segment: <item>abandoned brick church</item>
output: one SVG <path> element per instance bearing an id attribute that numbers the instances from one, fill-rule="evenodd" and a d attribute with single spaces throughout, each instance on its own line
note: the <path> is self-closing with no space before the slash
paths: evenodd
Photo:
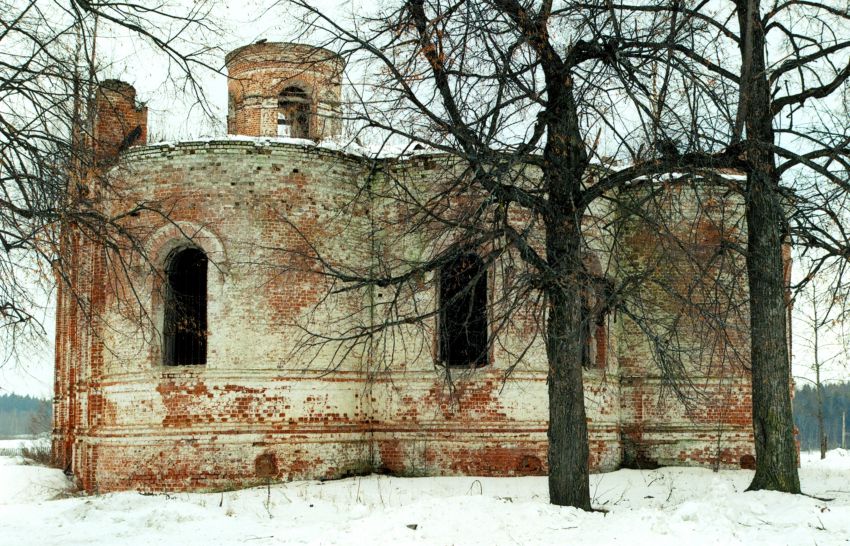
<path id="1" fill-rule="evenodd" d="M 349 294 L 328 307 L 326 279 L 294 264 L 307 240 L 329 254 L 353 261 L 374 259 L 375 245 L 363 244 L 364 219 L 390 214 L 385 203 L 344 218 L 339 213 L 365 177 L 396 170 L 427 182 L 444 168 L 439 154 L 419 153 L 379 159 L 320 144 L 342 132 L 342 59 L 325 50 L 297 44 L 257 43 L 233 51 L 225 58 L 229 79 L 228 138 L 147 145 L 147 110 L 136 102 L 135 89 L 119 81 L 104 82 L 97 97 L 94 148 L 114 191 L 99 192 L 94 174 L 87 193 L 107 215 L 126 210 L 126 203 L 157 203 L 162 214 L 136 208 L 123 221 L 142 235 L 143 249 L 126 249 L 125 261 L 116 259 L 116 251 L 95 245 L 80 226 L 65 225 L 65 251 L 74 268 L 60 291 L 57 310 L 54 453 L 88 491 L 201 489 L 256 483 L 265 479 L 333 478 L 361 472 L 384 471 L 406 475 L 533 475 L 546 473 L 547 421 L 547 363 L 542 339 L 516 326 L 499 343 L 487 344 L 493 327 L 486 303 L 499 290 L 502 272 L 485 271 L 465 305 L 474 308 L 473 333 L 454 340 L 451 309 L 434 317 L 429 327 L 410 330 L 407 348 L 392 353 L 391 362 L 369 367 L 367 356 L 356 351 L 341 356 L 319 347 L 308 360 L 297 358 L 305 324 L 369 322 Z M 597 320 L 589 336 L 585 377 L 591 468 L 601 472 L 629 464 L 737 466 L 752 460 L 750 378 L 746 366 L 749 338 L 745 311 L 728 321 L 727 344 L 702 356 L 711 361 L 689 377 L 703 395 L 688 408 L 666 390 L 648 341 L 627 318 L 612 313 Z M 600 253 L 595 266 L 615 278 L 630 259 L 642 259 L 655 233 L 635 226 L 617 247 L 617 258 Z M 710 200 L 692 206 L 694 243 L 708 253 L 719 244 L 718 229 L 697 217 Z M 422 279 L 417 305 L 433 305 L 451 276 L 451 264 L 431 278 Z M 660 292 L 653 304 L 660 314 L 671 305 Z M 313 312 L 322 303 L 334 317 Z M 463 258 L 480 269 L 474 255 Z"/>

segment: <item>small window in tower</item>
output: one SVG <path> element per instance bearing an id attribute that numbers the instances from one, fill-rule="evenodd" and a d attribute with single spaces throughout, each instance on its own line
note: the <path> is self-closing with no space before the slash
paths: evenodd
<path id="1" fill-rule="evenodd" d="M 470 253 L 459 256 L 442 268 L 440 275 L 439 298 L 441 309 L 439 315 L 439 359 L 446 367 L 478 367 L 486 365 L 488 361 L 487 302 L 487 275 L 483 262 L 477 254 Z"/>
<path id="2" fill-rule="evenodd" d="M 163 334 L 164 338 L 163 364 L 168 365 L 201 365 L 206 363 L 207 327 L 207 272 L 208 260 L 203 251 L 197 248 L 190 247 L 177 250 L 169 258 L 166 270 L 166 285 Z"/>
<path id="3" fill-rule="evenodd" d="M 305 91 L 298 87 L 291 86 L 284 89 L 281 93 L 278 100 L 278 136 L 288 136 L 296 138 L 309 138 L 309 125 L 310 103 L 308 95 Z"/>

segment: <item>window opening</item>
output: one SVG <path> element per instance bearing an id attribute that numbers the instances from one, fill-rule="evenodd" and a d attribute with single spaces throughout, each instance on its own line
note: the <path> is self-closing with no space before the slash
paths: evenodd
<path id="1" fill-rule="evenodd" d="M 307 93 L 299 87 L 287 87 L 281 93 L 278 100 L 277 134 L 281 136 L 297 138 L 309 138 L 309 119 L 310 105 Z"/>
<path id="2" fill-rule="evenodd" d="M 164 365 L 194 365 L 206 363 L 207 297 L 207 275 L 208 259 L 202 250 L 195 248 L 187 248 L 176 251 L 170 258 L 166 270 L 166 285 L 164 323 Z"/>
<path id="3" fill-rule="evenodd" d="M 604 321 L 604 317 L 596 324 L 595 343 L 596 352 L 595 357 L 596 368 L 605 368 L 607 359 L 607 330 Z"/>
<path id="4" fill-rule="evenodd" d="M 488 361 L 487 306 L 487 277 L 483 262 L 477 254 L 466 254 L 458 257 L 441 269 L 440 276 L 440 286 L 439 343 L 440 361 L 448 367 L 478 367 L 486 365 Z"/>

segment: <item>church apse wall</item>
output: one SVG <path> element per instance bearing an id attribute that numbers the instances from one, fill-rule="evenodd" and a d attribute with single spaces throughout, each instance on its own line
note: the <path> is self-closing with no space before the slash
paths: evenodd
<path id="1" fill-rule="evenodd" d="M 317 340 L 374 324 L 373 304 L 386 294 L 336 291 L 332 279 L 322 275 L 313 258 L 317 252 L 337 265 L 373 263 L 376 249 L 393 238 L 375 229 L 376 219 L 391 217 L 394 204 L 378 197 L 350 206 L 366 183 L 387 184 L 388 173 L 400 168 L 425 180 L 452 168 L 437 154 L 376 160 L 312 144 L 339 133 L 341 60 L 326 51 L 300 45 L 267 43 L 240 48 L 226 57 L 231 78 L 228 131 L 247 138 L 146 145 L 147 122 L 116 113 L 130 131 L 141 125 L 145 131 L 128 140 L 128 131 L 103 136 L 122 152 L 104 167 L 116 189 L 98 203 L 106 213 L 117 213 L 145 202 L 151 206 L 127 217 L 126 228 L 137 234 L 144 248 L 116 255 L 91 243 L 73 226 L 66 226 L 66 251 L 75 269 L 58 302 L 54 454 L 81 479 L 85 490 L 200 490 L 287 479 L 332 478 L 373 471 L 410 475 L 537 475 L 546 473 L 547 388 L 545 351 L 530 310 L 475 367 L 441 367 L 440 317 L 406 332 L 407 349 L 376 360 L 373 346 L 359 344 L 344 354 Z M 605 472 L 626 464 L 718 464 L 737 467 L 741 457 L 752 452 L 748 374 L 741 360 L 714 353 L 696 381 L 710 392 L 695 411 L 682 406 L 664 389 L 648 346 L 629 318 L 612 312 L 593 325 L 585 381 L 592 469 Z M 657 237 L 650 228 L 637 222 L 614 254 L 601 256 L 598 267 L 616 276 Z M 449 290 L 437 274 L 421 279 L 416 304 L 431 305 Z M 503 272 L 484 269 L 481 301 L 488 302 L 504 283 Z M 748 344 L 748 334 L 735 323 L 734 346 L 739 353 Z M 481 322 L 485 337 L 494 323 L 485 302 Z M 121 111 L 141 113 L 130 93 Z M 320 59 L 309 70 L 295 61 L 306 56 Z M 706 238 L 693 243 L 713 248 L 718 241 Z"/>

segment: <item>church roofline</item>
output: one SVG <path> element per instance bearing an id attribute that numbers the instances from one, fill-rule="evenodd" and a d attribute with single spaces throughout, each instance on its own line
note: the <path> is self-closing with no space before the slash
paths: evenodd
<path id="1" fill-rule="evenodd" d="M 255 148 L 260 149 L 299 149 L 306 153 L 323 153 L 354 160 L 402 161 L 441 157 L 449 157 L 449 154 L 435 150 L 419 151 L 413 153 L 385 152 L 377 156 L 373 151 L 336 141 L 324 141 L 314 142 L 308 139 L 283 138 L 279 137 L 252 137 L 240 135 L 229 135 L 225 137 L 216 137 L 193 139 L 182 141 L 163 141 L 129 149 L 122 153 L 121 162 L 126 164 L 142 160 L 148 157 L 158 157 L 171 150 L 210 149 L 226 150 L 230 148 L 235 149 Z"/>
<path id="2" fill-rule="evenodd" d="M 311 59 L 303 59 L 315 62 L 320 62 L 335 61 L 341 64 L 343 69 L 347 63 L 343 57 L 337 53 L 326 48 L 303 43 L 291 42 L 273 42 L 263 41 L 249 44 L 236 48 L 225 55 L 225 66 L 229 65 L 235 58 L 244 53 L 263 48 L 268 49 L 278 49 L 282 51 L 288 50 L 305 49 L 313 50 L 316 54 L 320 54 L 324 56 L 323 58 Z"/>

